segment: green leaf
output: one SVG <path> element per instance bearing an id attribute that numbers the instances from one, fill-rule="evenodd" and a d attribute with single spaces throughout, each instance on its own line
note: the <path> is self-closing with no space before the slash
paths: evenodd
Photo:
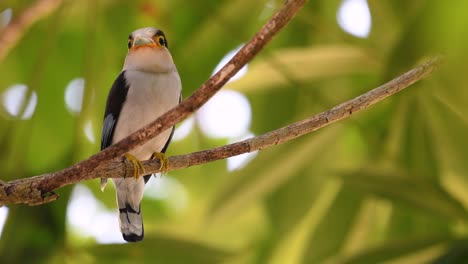
<path id="1" fill-rule="evenodd" d="M 415 175 L 409 175 L 401 171 L 386 169 L 387 170 L 366 169 L 348 173 L 341 173 L 340 176 L 344 180 L 344 184 L 348 186 L 370 194 L 375 194 L 386 198 L 398 203 L 405 203 L 412 206 L 426 211 L 430 213 L 435 213 L 440 216 L 455 220 L 468 220 L 468 214 L 463 205 L 442 187 L 435 182 L 431 182 Z"/>
<path id="2" fill-rule="evenodd" d="M 468 166 L 466 161 L 468 158 L 468 141 L 466 138 L 466 131 L 468 131 L 468 123 L 463 114 L 464 109 L 455 105 L 452 105 L 450 100 L 438 99 L 432 97 L 425 99 L 425 109 L 431 133 L 432 131 L 433 140 L 437 147 L 437 157 L 446 170 L 454 171 L 465 177 L 465 181 L 467 178 L 465 172 L 468 171 Z"/>
<path id="3" fill-rule="evenodd" d="M 249 66 L 249 71 L 244 77 L 228 84 L 229 88 L 249 93 L 253 92 L 264 91 L 272 88 L 283 87 L 287 87 L 291 79 L 302 84 L 303 82 L 352 74 L 353 73 L 367 73 L 376 71 L 379 65 L 362 50 L 353 46 L 341 45 L 332 46 L 328 45 L 326 46 L 299 48 L 290 48 L 278 50 L 269 56 L 257 60 Z"/>
<path id="4" fill-rule="evenodd" d="M 342 186 L 337 179 L 328 180 L 317 188 L 316 193 L 317 198 L 312 202 L 303 202 L 308 208 L 301 217 L 294 222 L 287 231 L 280 233 L 274 231 L 273 244 L 268 256 L 269 262 L 267 263 L 299 263 L 304 257 L 304 255 L 308 254 L 310 243 L 308 243 L 312 234 L 321 233 L 320 228 L 323 227 L 323 223 L 327 221 L 331 211 L 333 211 L 336 205 L 336 201 L 342 192 L 341 188 Z M 321 243 L 316 247 L 322 248 Z M 282 212 L 289 211 L 283 209 Z"/>
<path id="5" fill-rule="evenodd" d="M 267 155 L 261 155 L 255 160 L 254 164 L 239 172 L 232 175 L 235 180 L 225 187 L 214 200 L 214 202 L 210 209 L 209 216 L 212 221 L 221 219 L 225 219 L 246 207 L 253 204 L 263 197 L 277 188 L 290 178 L 295 175 L 298 170 L 320 156 L 321 152 L 328 147 L 336 138 L 340 129 L 335 126 L 324 133 L 319 133 L 315 135 L 309 136 L 292 144 L 288 144 L 278 147 Z"/>
<path id="6" fill-rule="evenodd" d="M 179 238 L 168 236 L 158 235 L 160 236 L 146 236 L 143 242 L 130 244 L 94 245 L 82 251 L 93 256 L 96 263 L 166 263 L 170 264 L 195 263 L 205 264 L 212 263 L 219 263 L 235 256 L 233 251 L 212 246 L 194 240 Z"/>
<path id="7" fill-rule="evenodd" d="M 431 262 L 433 264 L 442 264 L 461 263 L 465 263 L 468 258 L 468 242 L 465 238 L 465 240 L 462 240 L 456 241 L 449 246 L 445 253 L 438 257 L 438 258 Z"/>
<path id="8" fill-rule="evenodd" d="M 364 250 L 354 255 L 342 259 L 335 262 L 345 264 L 367 264 L 380 263 L 392 260 L 396 261 L 398 259 L 409 255 L 416 254 L 420 251 L 439 245 L 450 243 L 454 239 L 449 235 L 445 236 L 436 236 L 412 238 L 407 238 L 403 240 L 387 242 L 382 245 Z M 425 254 L 432 254 L 430 257 L 434 257 L 432 252 L 425 252 Z"/>
<path id="9" fill-rule="evenodd" d="M 320 222 L 315 228 L 315 232 L 311 234 L 311 235 L 306 243 L 306 249 L 301 263 L 320 263 L 326 258 L 332 256 L 342 248 L 353 225 L 357 214 L 361 205 L 362 197 L 359 193 L 351 191 L 345 188 L 339 192 L 329 210 L 323 217 Z"/>

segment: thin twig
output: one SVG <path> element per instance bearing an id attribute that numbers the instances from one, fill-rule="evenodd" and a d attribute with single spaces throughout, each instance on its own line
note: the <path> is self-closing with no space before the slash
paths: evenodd
<path id="1" fill-rule="evenodd" d="M 400 91 L 418 81 L 430 75 L 441 64 L 441 58 L 436 57 L 394 79 L 389 82 L 353 99 L 336 106 L 329 110 L 287 126 L 247 140 L 207 150 L 169 158 L 169 170 L 183 169 L 184 168 L 259 150 L 288 141 L 321 128 L 345 118 L 356 112 L 364 109 Z M 39 204 L 57 199 L 57 195 L 44 196 L 44 194 L 56 189 L 56 173 L 52 173 L 8 182 L 0 182 L 0 205 L 15 203 Z M 73 179 L 61 179 L 60 186 L 70 185 L 82 181 L 102 177 L 125 177 L 133 174 L 133 167 L 127 162 L 113 161 L 99 165 L 92 173 L 84 173 Z M 147 173 L 159 172 L 160 163 L 156 160 L 142 162 Z"/>
<path id="2" fill-rule="evenodd" d="M 27 31 L 35 22 L 48 15 L 58 8 L 63 0 L 38 0 L 32 5 L 26 9 L 17 17 L 6 26 L 0 33 L 0 62 L 8 55 L 10 50 L 15 46 Z"/>

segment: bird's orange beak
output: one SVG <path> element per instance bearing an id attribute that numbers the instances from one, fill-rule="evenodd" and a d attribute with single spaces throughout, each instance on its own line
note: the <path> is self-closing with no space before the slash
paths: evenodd
<path id="1" fill-rule="evenodd" d="M 133 43 L 133 45 L 131 49 L 137 49 L 143 47 L 156 47 L 156 45 L 152 38 L 142 34 L 143 35 L 138 35 L 134 38 Z"/>

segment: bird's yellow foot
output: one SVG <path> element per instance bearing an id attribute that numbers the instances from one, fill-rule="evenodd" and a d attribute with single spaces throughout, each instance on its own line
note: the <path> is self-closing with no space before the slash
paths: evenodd
<path id="1" fill-rule="evenodd" d="M 134 168 L 134 173 L 133 177 L 137 179 L 142 175 L 145 174 L 145 170 L 142 164 L 136 157 L 129 153 L 125 153 L 125 158 L 133 164 Z"/>
<path id="2" fill-rule="evenodd" d="M 160 163 L 160 170 L 162 174 L 163 175 L 165 175 L 167 173 L 169 166 L 169 162 L 167 157 L 164 153 L 156 152 L 152 154 L 151 159 L 159 159 Z"/>

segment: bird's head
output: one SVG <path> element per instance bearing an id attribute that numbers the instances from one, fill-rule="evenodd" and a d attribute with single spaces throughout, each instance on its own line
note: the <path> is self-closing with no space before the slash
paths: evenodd
<path id="1" fill-rule="evenodd" d="M 139 29 L 131 33 L 128 39 L 128 53 L 126 59 L 125 58 L 124 70 L 135 70 L 149 72 L 155 72 L 159 73 L 164 72 L 170 72 L 175 70 L 175 66 L 171 55 L 168 50 L 167 40 L 163 32 L 155 28 L 149 27 L 145 28 Z"/>

